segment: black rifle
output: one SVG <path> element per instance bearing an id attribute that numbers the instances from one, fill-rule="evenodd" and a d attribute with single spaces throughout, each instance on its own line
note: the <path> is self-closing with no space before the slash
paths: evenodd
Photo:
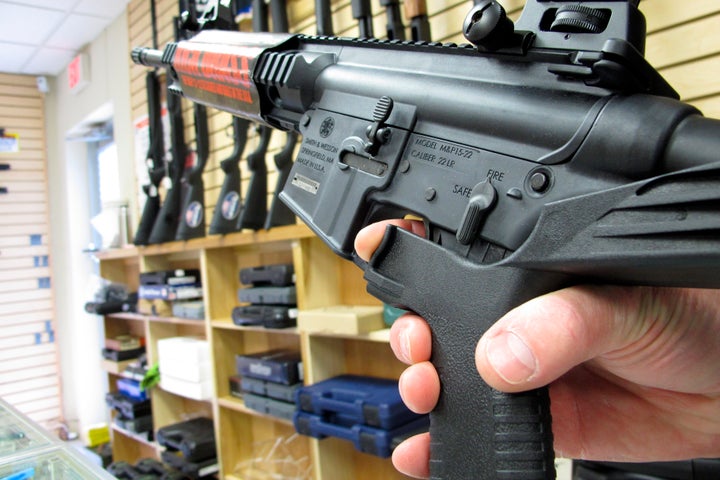
<path id="1" fill-rule="evenodd" d="M 245 199 L 238 221 L 238 230 L 246 228 L 256 230 L 263 229 L 267 213 L 267 175 L 266 154 L 270 141 L 273 129 L 265 125 L 260 125 L 257 129 L 259 142 L 255 150 L 247 155 L 247 164 L 250 171 L 252 172 Z"/>
<path id="2" fill-rule="evenodd" d="M 289 23 L 287 13 L 287 6 L 285 0 L 270 0 L 269 4 L 270 6 L 270 14 L 272 21 L 272 31 L 278 33 L 285 33 L 289 32 Z"/>
<path id="3" fill-rule="evenodd" d="M 720 288 L 720 240 L 716 234 L 720 219 L 720 120 L 704 118 L 696 109 L 677 100 L 677 92 L 644 60 L 645 22 L 634 1 L 552 2 L 529 0 L 515 26 L 497 2 L 482 2 L 471 10 L 462 29 L 475 47 L 270 34 L 260 38 L 241 33 L 205 32 L 200 47 L 222 51 L 241 66 L 236 76 L 211 87 L 228 93 L 220 99 L 196 86 L 205 68 L 200 61 L 187 63 L 189 44 L 170 45 L 164 52 L 135 49 L 134 61 L 153 67 L 169 67 L 187 98 L 302 133 L 302 144 L 281 198 L 335 253 L 351 260 L 357 231 L 371 222 L 412 213 L 426 220 L 426 238 L 391 226 L 369 263 L 356 262 L 364 269 L 369 291 L 385 302 L 417 312 L 427 320 L 433 332 L 432 359 L 441 380 L 440 401 L 431 414 L 431 476 L 448 479 L 553 479 L 554 459 L 548 389 L 508 395 L 490 389 L 476 372 L 474 358 L 477 340 L 500 316 L 533 297 L 580 282 Z M 578 18 L 591 20 L 577 33 Z M 500 21 L 480 22 L 487 15 Z"/>
<path id="4" fill-rule="evenodd" d="M 219 163 L 225 175 L 218 199 L 214 209 L 213 217 L 209 229 L 209 234 L 225 234 L 238 231 L 238 217 L 242 207 L 241 186 L 241 178 L 240 163 L 247 139 L 247 132 L 250 122 L 234 115 L 232 120 L 233 136 L 233 149 L 230 155 Z"/>
<path id="5" fill-rule="evenodd" d="M 405 40 L 405 32 L 401 17 L 399 0 L 380 0 L 380 5 L 385 7 L 386 11 L 386 34 L 388 40 Z"/>
<path id="6" fill-rule="evenodd" d="M 207 114 L 206 108 L 202 105 L 196 103 L 193 105 L 194 111 L 195 139 L 196 146 L 195 162 L 192 167 L 186 168 L 182 179 L 184 192 L 180 219 L 175 240 L 185 240 L 205 236 L 205 193 L 203 175 L 209 156 L 209 136 Z M 207 3 L 199 19 L 195 0 L 181 0 L 180 5 L 181 12 L 179 25 L 183 39 L 189 39 L 202 29 L 238 30 L 234 21 L 235 7 L 234 1 L 221 4 L 217 1 Z"/>
<path id="7" fill-rule="evenodd" d="M 159 185 L 165 175 L 165 149 L 164 145 L 159 74 L 157 70 L 149 70 L 146 76 L 146 88 L 148 111 L 148 128 L 149 144 L 146 159 L 148 169 L 149 183 L 142 186 L 145 197 L 145 202 L 138 227 L 133 240 L 134 245 L 148 245 L 150 234 L 160 209 Z M 151 24 L 153 46 L 157 49 L 157 25 L 155 0 L 150 0 Z"/>
<path id="8" fill-rule="evenodd" d="M 181 182 L 181 195 L 180 216 L 174 240 L 185 240 L 205 236 L 204 193 L 204 184 L 202 176 L 209 154 L 209 136 L 207 114 L 206 108 L 201 104 L 193 103 L 193 115 L 195 135 L 195 142 L 194 163 L 185 167 Z M 191 39 L 201 28 L 198 18 L 195 0 L 180 0 L 179 5 L 180 16 L 176 19 L 178 23 L 177 27 L 183 40 Z"/>
<path id="9" fill-rule="evenodd" d="M 298 139 L 298 134 L 292 131 L 287 133 L 287 140 L 285 146 L 273 157 L 277 170 L 278 175 L 276 184 L 271 203 L 265 223 L 264 228 L 267 229 L 278 226 L 294 224 L 296 218 L 294 214 L 285 203 L 279 200 L 279 194 L 286 183 L 292 167 L 292 163 Z"/>
<path id="10" fill-rule="evenodd" d="M 233 149 L 229 156 L 220 162 L 220 167 L 225 174 L 223 182 L 214 210 L 209 229 L 209 234 L 225 234 L 239 231 L 238 220 L 242 205 L 240 161 L 247 141 L 247 133 L 250 122 L 234 115 L 232 119 L 233 139 Z M 238 30 L 233 18 L 228 30 Z M 232 12 L 236 12 L 236 7 L 231 7 Z"/>
<path id="11" fill-rule="evenodd" d="M 330 0 L 315 0 L 316 29 L 317 35 L 324 36 L 330 36 L 334 35 L 333 31 L 332 14 Z"/>
<path id="12" fill-rule="evenodd" d="M 286 182 L 291 169 L 298 137 L 296 132 L 291 131 L 287 133 L 286 143 L 279 153 L 275 154 L 273 158 L 277 171 L 277 179 L 271 202 L 264 225 L 264 229 L 270 229 L 277 226 L 287 225 L 295 223 L 295 216 L 285 203 L 279 201 L 279 194 Z M 289 31 L 289 25 L 285 0 L 270 0 L 270 9 L 273 27 L 273 31 L 277 33 L 285 33 Z"/>
<path id="13" fill-rule="evenodd" d="M 166 174 L 162 181 L 168 184 L 163 202 L 156 218 L 148 240 L 149 245 L 167 242 L 174 240 L 177 231 L 181 209 L 182 191 L 182 180 L 188 153 L 184 132 L 184 124 L 181 97 L 172 91 L 178 87 L 167 81 L 167 89 L 166 102 L 170 121 L 171 157 L 167 163 Z M 176 40 L 181 41 L 181 32 L 178 25 L 178 18 L 175 18 L 174 27 Z"/>
<path id="14" fill-rule="evenodd" d="M 251 176 L 242 209 L 238 219 L 238 230 L 247 228 L 257 230 L 264 227 L 267 211 L 267 167 L 265 158 L 272 134 L 272 129 L 265 125 L 259 125 L 257 129 L 259 142 L 255 150 L 247 156 L 247 163 Z M 267 3 L 263 0 L 252 0 L 252 26 L 254 32 L 267 32 L 269 28 Z"/>
<path id="15" fill-rule="evenodd" d="M 425 0 L 405 0 L 404 4 L 406 17 L 410 19 L 410 24 L 411 40 L 416 41 L 430 41 L 431 37 L 431 32 L 430 25 L 427 13 L 427 6 Z"/>
<path id="16" fill-rule="evenodd" d="M 351 0 L 352 17 L 358 21 L 358 30 L 360 38 L 372 38 L 374 34 L 373 29 L 371 5 L 369 0 Z"/>
<path id="17" fill-rule="evenodd" d="M 168 175 L 164 178 L 169 179 L 169 187 L 166 192 L 163 202 L 152 229 L 148 242 L 150 244 L 156 244 L 174 240 L 179 221 L 181 195 L 182 191 L 181 182 L 185 166 L 187 151 L 184 135 L 184 125 L 181 98 L 168 91 L 166 102 L 170 119 L 171 139 L 171 152 L 172 158 L 168 163 L 167 171 Z"/>
<path id="18" fill-rule="evenodd" d="M 195 141 L 196 145 L 195 154 L 195 163 L 191 166 L 186 166 L 182 181 L 184 198 L 182 202 L 181 215 L 175 238 L 177 240 L 185 240 L 205 236 L 205 210 L 203 173 L 209 156 L 209 132 L 206 107 L 197 103 L 192 106 L 194 111 Z"/>

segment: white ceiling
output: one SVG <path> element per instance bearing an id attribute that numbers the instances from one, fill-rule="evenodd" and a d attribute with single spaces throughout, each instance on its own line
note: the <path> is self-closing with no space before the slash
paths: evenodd
<path id="1" fill-rule="evenodd" d="M 124 11 L 129 0 L 0 0 L 0 72 L 36 75 L 57 75 L 82 48 L 100 35 L 103 30 Z"/>

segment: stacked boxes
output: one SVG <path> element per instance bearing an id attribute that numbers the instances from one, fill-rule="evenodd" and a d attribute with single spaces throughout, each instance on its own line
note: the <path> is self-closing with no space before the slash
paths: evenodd
<path id="1" fill-rule="evenodd" d="M 172 337 L 158 340 L 157 345 L 161 388 L 166 391 L 197 400 L 208 400 L 212 394 L 212 373 L 209 346 L 208 341 L 192 337 Z"/>
<path id="2" fill-rule="evenodd" d="M 340 375 L 297 390 L 296 397 L 297 410 L 293 420 L 296 429 L 299 433 L 320 439 L 330 436 L 344 439 L 352 442 L 358 451 L 382 457 L 389 457 L 394 447 L 400 439 L 427 430 L 429 426 L 429 416 L 412 413 L 403 403 L 395 380 L 353 375 Z"/>
<path id="3" fill-rule="evenodd" d="M 145 345 L 144 338 L 130 335 L 120 335 L 116 337 L 105 339 L 105 345 L 102 351 L 103 358 L 110 361 L 117 362 L 133 359 L 136 359 L 145 353 Z"/>
<path id="4" fill-rule="evenodd" d="M 106 404 L 117 412 L 112 421 L 119 427 L 138 435 L 142 435 L 146 436 L 148 440 L 152 440 L 153 421 L 151 407 L 151 401 L 146 392 L 139 389 L 139 382 L 129 379 L 118 379 L 117 384 L 119 391 L 106 393 Z"/>
<path id="5" fill-rule="evenodd" d="M 292 420 L 295 410 L 294 396 L 296 391 L 302 384 L 302 365 L 299 352 L 288 350 L 274 350 L 256 354 L 236 356 L 237 376 L 230 377 L 230 391 L 235 396 L 242 397 L 247 407 L 257 411 L 287 420 Z"/>
<path id="6" fill-rule="evenodd" d="M 219 471 L 218 465 L 213 420 L 209 418 L 200 417 L 163 427 L 157 430 L 157 443 L 166 448 L 161 454 L 162 461 L 171 467 L 193 479 L 215 478 L 211 477 Z"/>
<path id="7" fill-rule="evenodd" d="M 159 316 L 166 316 L 175 315 L 185 318 L 204 319 L 204 309 L 201 302 L 197 300 L 202 298 L 202 290 L 200 273 L 198 269 L 192 269 L 186 270 L 179 269 L 140 273 L 140 286 L 138 290 L 138 311 L 143 314 Z"/>
<path id="8" fill-rule="evenodd" d="M 152 433 L 152 416 L 149 392 L 142 389 L 140 385 L 144 375 L 145 351 L 145 345 L 144 338 L 130 335 L 121 335 L 105 340 L 105 347 L 102 352 L 104 359 L 116 362 L 134 360 L 133 362 L 128 362 L 123 372 L 123 377 L 116 379 L 115 383 L 116 391 L 108 393 L 106 397 L 106 404 L 117 412 L 112 421 L 119 427 L 133 433 L 147 436 L 151 441 Z"/>
<path id="9" fill-rule="evenodd" d="M 235 324 L 243 326 L 252 325 L 261 325 L 267 328 L 285 328 L 295 326 L 297 314 L 296 303 L 296 288 L 294 284 L 294 268 L 292 264 L 280 264 L 250 268 L 245 268 L 240 271 L 240 283 L 251 286 L 238 290 L 238 301 L 247 305 L 235 307 L 232 312 L 232 317 Z"/>

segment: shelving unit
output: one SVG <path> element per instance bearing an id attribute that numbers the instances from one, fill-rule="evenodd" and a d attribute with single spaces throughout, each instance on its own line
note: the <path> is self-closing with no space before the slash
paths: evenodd
<path id="1" fill-rule="evenodd" d="M 275 329 L 236 326 L 231 319 L 232 308 L 237 305 L 237 291 L 241 286 L 238 275 L 240 268 L 292 262 L 295 269 L 299 310 L 336 305 L 379 305 L 379 301 L 366 292 L 361 271 L 353 264 L 337 257 L 305 225 L 292 225 L 265 231 L 233 234 L 145 247 L 133 247 L 98 253 L 101 276 L 108 280 L 125 283 L 132 289 L 137 288 L 140 272 L 172 268 L 200 268 L 206 315 L 204 321 L 123 313 L 106 316 L 104 320 L 106 337 L 129 333 L 145 337 L 150 364 L 157 360 L 156 349 L 158 339 L 187 335 L 205 338 L 210 341 L 213 369 L 214 388 L 212 398 L 205 402 L 183 398 L 156 387 L 152 391 L 154 429 L 194 416 L 203 415 L 213 417 L 222 479 L 241 479 L 240 469 L 247 466 L 260 452 L 279 441 L 292 440 L 288 448 L 297 459 L 304 459 L 312 470 L 312 478 L 319 480 L 342 480 L 406 478 L 395 471 L 389 460 L 357 452 L 351 443 L 331 438 L 319 440 L 297 435 L 291 422 L 260 413 L 245 406 L 243 400 L 230 394 L 229 377 L 236 372 L 235 356 L 282 348 L 301 351 L 306 384 L 344 373 L 352 373 L 397 379 L 403 367 L 394 357 L 388 345 L 388 330 L 357 336 L 300 332 L 297 328 Z M 114 426 L 112 430 L 114 459 L 134 462 L 143 457 L 159 458 L 161 447 Z M 111 387 L 124 366 L 105 361 L 105 367 Z"/>

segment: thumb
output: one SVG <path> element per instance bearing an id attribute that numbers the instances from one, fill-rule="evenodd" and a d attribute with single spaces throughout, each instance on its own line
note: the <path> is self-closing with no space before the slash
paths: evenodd
<path id="1" fill-rule="evenodd" d="M 635 325 L 636 309 L 639 293 L 638 289 L 615 287 L 593 286 L 589 287 L 574 287 L 536 298 L 510 311 L 485 333 L 478 344 L 476 351 L 476 366 L 482 377 L 491 387 L 508 392 L 522 391 L 547 385 L 577 365 L 630 341 L 643 329 Z"/>

